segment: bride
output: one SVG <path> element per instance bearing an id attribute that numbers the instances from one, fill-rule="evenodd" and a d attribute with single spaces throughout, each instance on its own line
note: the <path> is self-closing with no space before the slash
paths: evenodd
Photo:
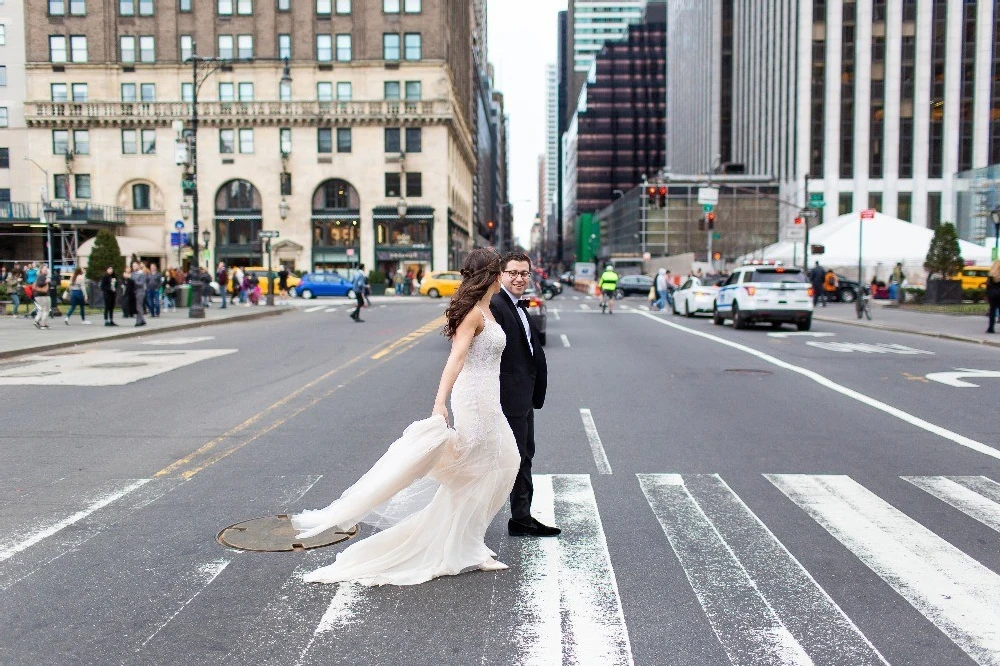
<path id="1" fill-rule="evenodd" d="M 489 301 L 500 290 L 501 258 L 494 249 L 482 248 L 471 251 L 461 272 L 464 279 L 446 311 L 444 334 L 452 340 L 452 348 L 442 374 L 431 417 L 411 424 L 375 465 L 337 500 L 324 509 L 306 511 L 291 518 L 300 538 L 309 538 L 333 527 L 344 531 L 360 521 L 386 529 L 356 543 L 338 555 L 335 563 L 305 575 L 306 582 L 332 583 L 353 581 L 366 585 L 414 585 L 439 577 L 476 569 L 496 571 L 507 568 L 483 542 L 486 530 L 510 494 L 521 460 L 513 434 L 500 406 L 499 364 L 506 342 L 503 328 L 490 316 Z M 446 403 L 450 394 L 455 429 L 449 427 Z"/>

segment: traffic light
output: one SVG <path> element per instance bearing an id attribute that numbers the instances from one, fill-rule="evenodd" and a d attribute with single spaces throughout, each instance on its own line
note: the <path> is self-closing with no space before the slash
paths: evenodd
<path id="1" fill-rule="evenodd" d="M 648 205 L 649 207 L 653 208 L 658 206 L 657 192 L 657 188 L 652 186 L 647 189 Z"/>
<path id="2" fill-rule="evenodd" d="M 662 209 L 666 206 L 666 201 L 667 189 L 664 185 L 658 188 L 658 192 L 659 204 Z"/>
<path id="3" fill-rule="evenodd" d="M 488 238 L 490 242 L 495 242 L 495 235 L 496 223 L 494 220 L 490 220 L 487 222 L 488 234 Z"/>
<path id="4" fill-rule="evenodd" d="M 716 261 L 720 260 L 722 257 L 721 253 L 719 252 L 714 252 L 713 255 L 713 259 Z"/>
<path id="5" fill-rule="evenodd" d="M 715 226 L 716 215 L 713 211 L 706 214 L 707 222 L 707 230 L 714 230 Z"/>

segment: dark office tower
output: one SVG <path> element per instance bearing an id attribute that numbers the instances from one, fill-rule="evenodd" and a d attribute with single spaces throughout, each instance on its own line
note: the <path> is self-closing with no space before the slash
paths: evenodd
<path id="1" fill-rule="evenodd" d="M 582 213 L 600 210 L 614 200 L 616 190 L 626 192 L 640 183 L 644 174 L 651 176 L 665 166 L 666 91 L 665 87 L 666 43 L 666 22 L 632 25 L 627 40 L 606 43 L 597 57 L 594 81 L 586 84 L 585 110 L 577 113 L 577 212 Z"/>

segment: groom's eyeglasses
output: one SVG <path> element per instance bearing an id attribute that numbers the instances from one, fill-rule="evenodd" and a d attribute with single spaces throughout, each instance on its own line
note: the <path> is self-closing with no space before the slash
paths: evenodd
<path id="1" fill-rule="evenodd" d="M 527 279 L 530 275 L 530 271 L 521 271 L 509 270 L 504 272 L 511 280 L 515 279 L 519 277 L 523 279 Z"/>

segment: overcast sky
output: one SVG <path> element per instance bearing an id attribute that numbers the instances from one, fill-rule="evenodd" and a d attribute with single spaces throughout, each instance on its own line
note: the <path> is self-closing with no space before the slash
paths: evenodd
<path id="1" fill-rule="evenodd" d="M 528 246 L 531 225 L 538 210 L 538 182 L 537 159 L 545 150 L 546 101 L 545 74 L 547 63 L 556 63 L 557 37 L 557 13 L 567 7 L 567 0 L 488 0 L 488 55 L 495 68 L 495 85 L 505 96 L 505 109 L 510 121 L 509 134 L 510 199 L 514 209 L 514 235 L 519 237 L 522 245 Z"/>

